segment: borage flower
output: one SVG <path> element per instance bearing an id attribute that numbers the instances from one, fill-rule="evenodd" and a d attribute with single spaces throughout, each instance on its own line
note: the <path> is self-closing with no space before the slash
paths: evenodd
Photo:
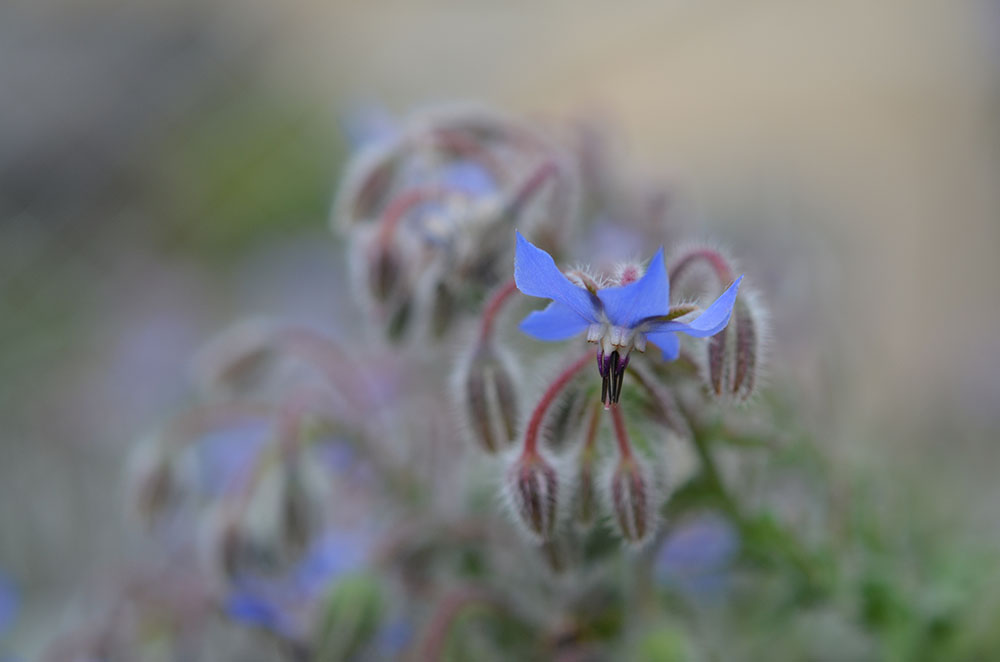
<path id="1" fill-rule="evenodd" d="M 517 231 L 514 279 L 518 289 L 529 296 L 551 299 L 552 303 L 543 310 L 532 312 L 519 324 L 522 331 L 542 341 L 561 341 L 585 332 L 587 340 L 598 345 L 597 363 L 602 382 L 602 402 L 607 406 L 618 402 L 630 353 L 634 349 L 643 353 L 649 341 L 661 350 L 664 360 L 675 360 L 679 354 L 678 332 L 697 337 L 707 337 L 718 333 L 728 324 L 742 276 L 732 283 L 718 299 L 698 314 L 699 308 L 689 305 L 670 306 L 669 283 L 661 246 L 640 278 L 638 266 L 627 265 L 616 280 L 606 285 L 580 271 L 569 272 L 569 277 L 559 270 L 549 254 L 533 245 Z"/>

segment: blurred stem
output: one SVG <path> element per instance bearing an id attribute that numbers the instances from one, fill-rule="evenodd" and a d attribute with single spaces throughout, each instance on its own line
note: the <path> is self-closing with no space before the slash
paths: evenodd
<path id="1" fill-rule="evenodd" d="M 560 172 L 558 166 L 554 160 L 547 160 L 528 176 L 504 210 L 504 215 L 510 219 L 517 218 L 530 201 L 541 189 L 546 182 Z"/>
<path id="2" fill-rule="evenodd" d="M 734 280 L 732 269 L 724 257 L 717 251 L 707 248 L 693 250 L 685 254 L 669 273 L 670 282 L 676 281 L 684 271 L 697 261 L 702 260 L 709 263 L 724 288 Z"/>
<path id="3" fill-rule="evenodd" d="M 480 334 L 480 341 L 485 342 L 491 339 L 495 324 L 495 320 L 504 304 L 509 300 L 514 293 L 518 291 L 515 281 L 512 278 L 493 294 L 484 309 Z"/>
<path id="4" fill-rule="evenodd" d="M 537 453 L 538 436 L 542 422 L 548 409 L 558 395 L 566 386 L 591 360 L 590 352 L 579 358 L 561 373 L 556 378 L 549 386 L 539 401 L 530 418 L 526 431 L 523 452 L 523 456 L 531 456 Z"/>
<path id="5" fill-rule="evenodd" d="M 632 457 L 632 451 L 622 413 L 621 408 L 618 404 L 612 404 L 610 408 L 615 435 L 622 461 L 631 461 Z"/>
<path id="6" fill-rule="evenodd" d="M 500 611 L 503 607 L 498 598 L 490 592 L 478 587 L 463 587 L 446 594 L 433 613 L 424 635 L 418 659 L 424 662 L 436 662 L 442 659 L 445 653 L 448 636 L 454 624 L 463 611 L 474 605 L 484 606 Z"/>

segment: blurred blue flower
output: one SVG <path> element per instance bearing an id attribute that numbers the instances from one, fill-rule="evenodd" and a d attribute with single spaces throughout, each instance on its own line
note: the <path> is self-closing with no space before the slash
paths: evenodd
<path id="1" fill-rule="evenodd" d="M 258 454 L 273 437 L 273 423 L 262 419 L 253 421 L 247 421 L 206 434 L 199 441 L 195 449 L 198 465 L 198 474 L 201 490 L 210 495 L 221 495 L 238 486 L 240 480 L 245 477 L 256 460 Z"/>
<path id="2" fill-rule="evenodd" d="M 449 189 L 470 196 L 486 196 L 498 193 L 497 184 L 492 174 L 481 164 L 471 160 L 466 159 L 453 161 L 442 168 L 441 173 L 442 184 Z"/>
<path id="3" fill-rule="evenodd" d="M 340 119 L 343 133 L 352 148 L 358 149 L 388 142 L 397 138 L 399 130 L 396 120 L 385 108 L 377 104 L 363 104 L 348 110 Z"/>
<path id="4" fill-rule="evenodd" d="M 254 590 L 246 588 L 240 588 L 231 592 L 227 597 L 224 609 L 226 614 L 235 621 L 247 625 L 274 631 L 284 635 L 290 634 L 294 631 L 289 612 L 286 605 L 274 595 L 266 595 L 260 590 Z"/>
<path id="5" fill-rule="evenodd" d="M 401 616 L 397 617 L 387 622 L 381 627 L 376 635 L 376 644 L 379 655 L 384 659 L 396 659 L 414 639 L 414 628 L 412 623 Z"/>
<path id="6" fill-rule="evenodd" d="M 333 581 L 365 566 L 369 560 L 373 542 L 372 537 L 365 531 L 330 529 L 313 542 L 300 561 L 287 573 L 277 577 L 270 577 L 248 574 L 237 578 L 225 602 L 225 611 L 230 618 L 246 625 L 268 629 L 286 637 L 295 631 L 295 615 L 303 606 L 320 597 Z"/>
<path id="7" fill-rule="evenodd" d="M 365 565 L 368 560 L 373 541 L 369 536 L 361 532 L 338 530 L 329 530 L 312 544 L 300 562 L 293 571 L 293 579 L 297 588 L 303 593 L 312 595 L 320 593 L 330 582 L 343 575 L 359 569 Z"/>
<path id="8" fill-rule="evenodd" d="M 728 324 L 742 276 L 735 281 L 715 302 L 689 322 L 677 321 L 671 311 L 668 275 L 664 264 L 662 247 L 657 251 L 642 277 L 621 286 L 599 287 L 595 280 L 583 281 L 585 287 L 574 283 L 559 270 L 549 254 L 533 245 L 517 231 L 514 279 L 519 290 L 525 294 L 553 300 L 546 309 L 530 313 L 519 326 L 522 331 L 542 341 L 560 341 L 587 331 L 587 341 L 599 344 L 598 365 L 607 392 L 610 388 L 611 401 L 616 403 L 629 353 L 633 348 L 643 352 L 647 341 L 659 347 L 665 360 L 675 360 L 679 353 L 678 332 L 697 337 L 713 336 Z"/>
<path id="9" fill-rule="evenodd" d="M 20 600 L 20 595 L 13 581 L 8 577 L 4 573 L 0 572 L 0 636 L 3 636 L 13 625 L 19 610 Z"/>
<path id="10" fill-rule="evenodd" d="M 727 568 L 737 554 L 739 547 L 739 536 L 730 523 L 718 515 L 704 515 L 684 522 L 666 540 L 655 557 L 655 575 L 661 583 L 676 589 L 690 597 L 710 597 L 724 591 L 727 581 Z"/>

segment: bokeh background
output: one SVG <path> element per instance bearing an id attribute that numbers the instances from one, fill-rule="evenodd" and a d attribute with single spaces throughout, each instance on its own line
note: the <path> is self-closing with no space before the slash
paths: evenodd
<path id="1" fill-rule="evenodd" d="M 559 121 L 596 120 L 612 126 L 638 177 L 669 181 L 675 217 L 699 235 L 732 248 L 773 309 L 771 385 L 800 393 L 803 421 L 840 471 L 865 473 L 885 486 L 886 507 L 950 520 L 956 540 L 989 550 L 999 541 L 1000 299 L 1000 5 L 995 0 L 794 2 L 790 0 L 620 3 L 426 2 L 351 3 L 234 1 L 8 0 L 0 5 L 0 575 L 17 586 L 18 615 L 0 629 L 11 650 L 34 652 L 77 592 L 124 561 L 121 468 L 132 440 L 191 401 L 189 359 L 217 330 L 248 315 L 280 316 L 335 328 L 344 309 L 341 245 L 326 227 L 331 198 L 349 148 L 342 121 L 363 108 L 382 108 L 393 117 L 443 101 L 474 100 L 530 117 Z"/>

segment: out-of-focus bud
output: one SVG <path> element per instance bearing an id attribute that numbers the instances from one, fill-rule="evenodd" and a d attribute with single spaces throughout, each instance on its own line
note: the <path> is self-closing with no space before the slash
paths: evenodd
<path id="1" fill-rule="evenodd" d="M 209 577 L 220 586 L 226 586 L 238 578 L 246 568 L 248 555 L 248 546 L 239 524 L 223 503 L 217 503 L 205 511 L 199 528 L 198 541 L 198 550 L 199 558 Z"/>
<path id="2" fill-rule="evenodd" d="M 170 455 L 159 437 L 151 436 L 140 441 L 133 447 L 128 461 L 126 475 L 128 499 L 130 508 L 144 526 L 151 527 L 156 520 L 168 507 L 176 492 L 176 478 Z"/>
<path id="3" fill-rule="evenodd" d="M 253 319 L 238 324 L 221 333 L 200 351 L 195 361 L 195 378 L 203 393 L 230 397 L 251 391 L 265 381 L 275 364 L 275 341 L 279 332 L 278 325 L 265 320 Z"/>
<path id="4" fill-rule="evenodd" d="M 538 542 L 543 542 L 552 538 L 555 531 L 559 513 L 558 504 L 559 484 L 556 469 L 539 452 L 519 453 L 507 472 L 505 483 L 506 496 L 517 522 L 523 525 L 531 538 Z"/>
<path id="5" fill-rule="evenodd" d="M 719 398 L 730 398 L 745 402 L 753 392 L 756 385 L 760 359 L 762 312 L 755 298 L 749 293 L 742 293 L 737 300 L 728 326 L 711 338 L 707 344 L 707 380 L 712 393 Z"/>
<path id="6" fill-rule="evenodd" d="M 619 531 L 624 539 L 631 544 L 638 546 L 643 544 L 649 540 L 654 529 L 656 514 L 656 499 L 654 498 L 652 481 L 635 457 L 627 457 L 620 460 L 612 473 L 607 496 L 610 502 L 610 507 Z"/>
<path id="7" fill-rule="evenodd" d="M 454 319 L 457 311 L 457 304 L 455 295 L 450 287 L 443 282 L 439 282 L 435 288 L 430 313 L 430 330 L 433 338 L 439 339 L 444 336 Z"/>
<path id="8" fill-rule="evenodd" d="M 368 285 L 372 295 L 377 302 L 383 303 L 390 299 L 396 292 L 403 278 L 403 267 L 397 251 L 391 244 L 376 243 L 370 254 L 369 263 Z"/>
<path id="9" fill-rule="evenodd" d="M 323 472 L 321 462 L 309 453 L 293 452 L 281 462 L 267 468 L 258 480 L 239 527 L 246 538 L 240 541 L 255 549 L 254 556 L 276 568 L 284 567 L 297 561 L 311 542 L 323 529 L 324 513 L 330 491 L 327 478 Z"/>
<path id="10" fill-rule="evenodd" d="M 457 398 L 461 406 L 466 425 L 475 441 L 488 453 L 495 453 L 509 446 L 517 438 L 518 402 L 515 386 L 516 382 L 515 366 L 508 353 L 499 348 L 493 340 L 485 340 L 474 345 L 471 355 L 459 365 L 454 386 Z"/>
<path id="11" fill-rule="evenodd" d="M 320 608 L 314 635 L 315 659 L 321 662 L 337 662 L 354 658 L 372 639 L 377 631 L 383 614 L 383 600 L 378 579 L 370 573 L 359 573 L 341 578 L 329 592 Z"/>
<path id="12" fill-rule="evenodd" d="M 409 328 L 412 317 L 412 300 L 408 298 L 399 302 L 394 311 L 390 314 L 386 328 L 386 334 L 389 340 L 393 342 L 398 342 L 403 338 Z"/>

